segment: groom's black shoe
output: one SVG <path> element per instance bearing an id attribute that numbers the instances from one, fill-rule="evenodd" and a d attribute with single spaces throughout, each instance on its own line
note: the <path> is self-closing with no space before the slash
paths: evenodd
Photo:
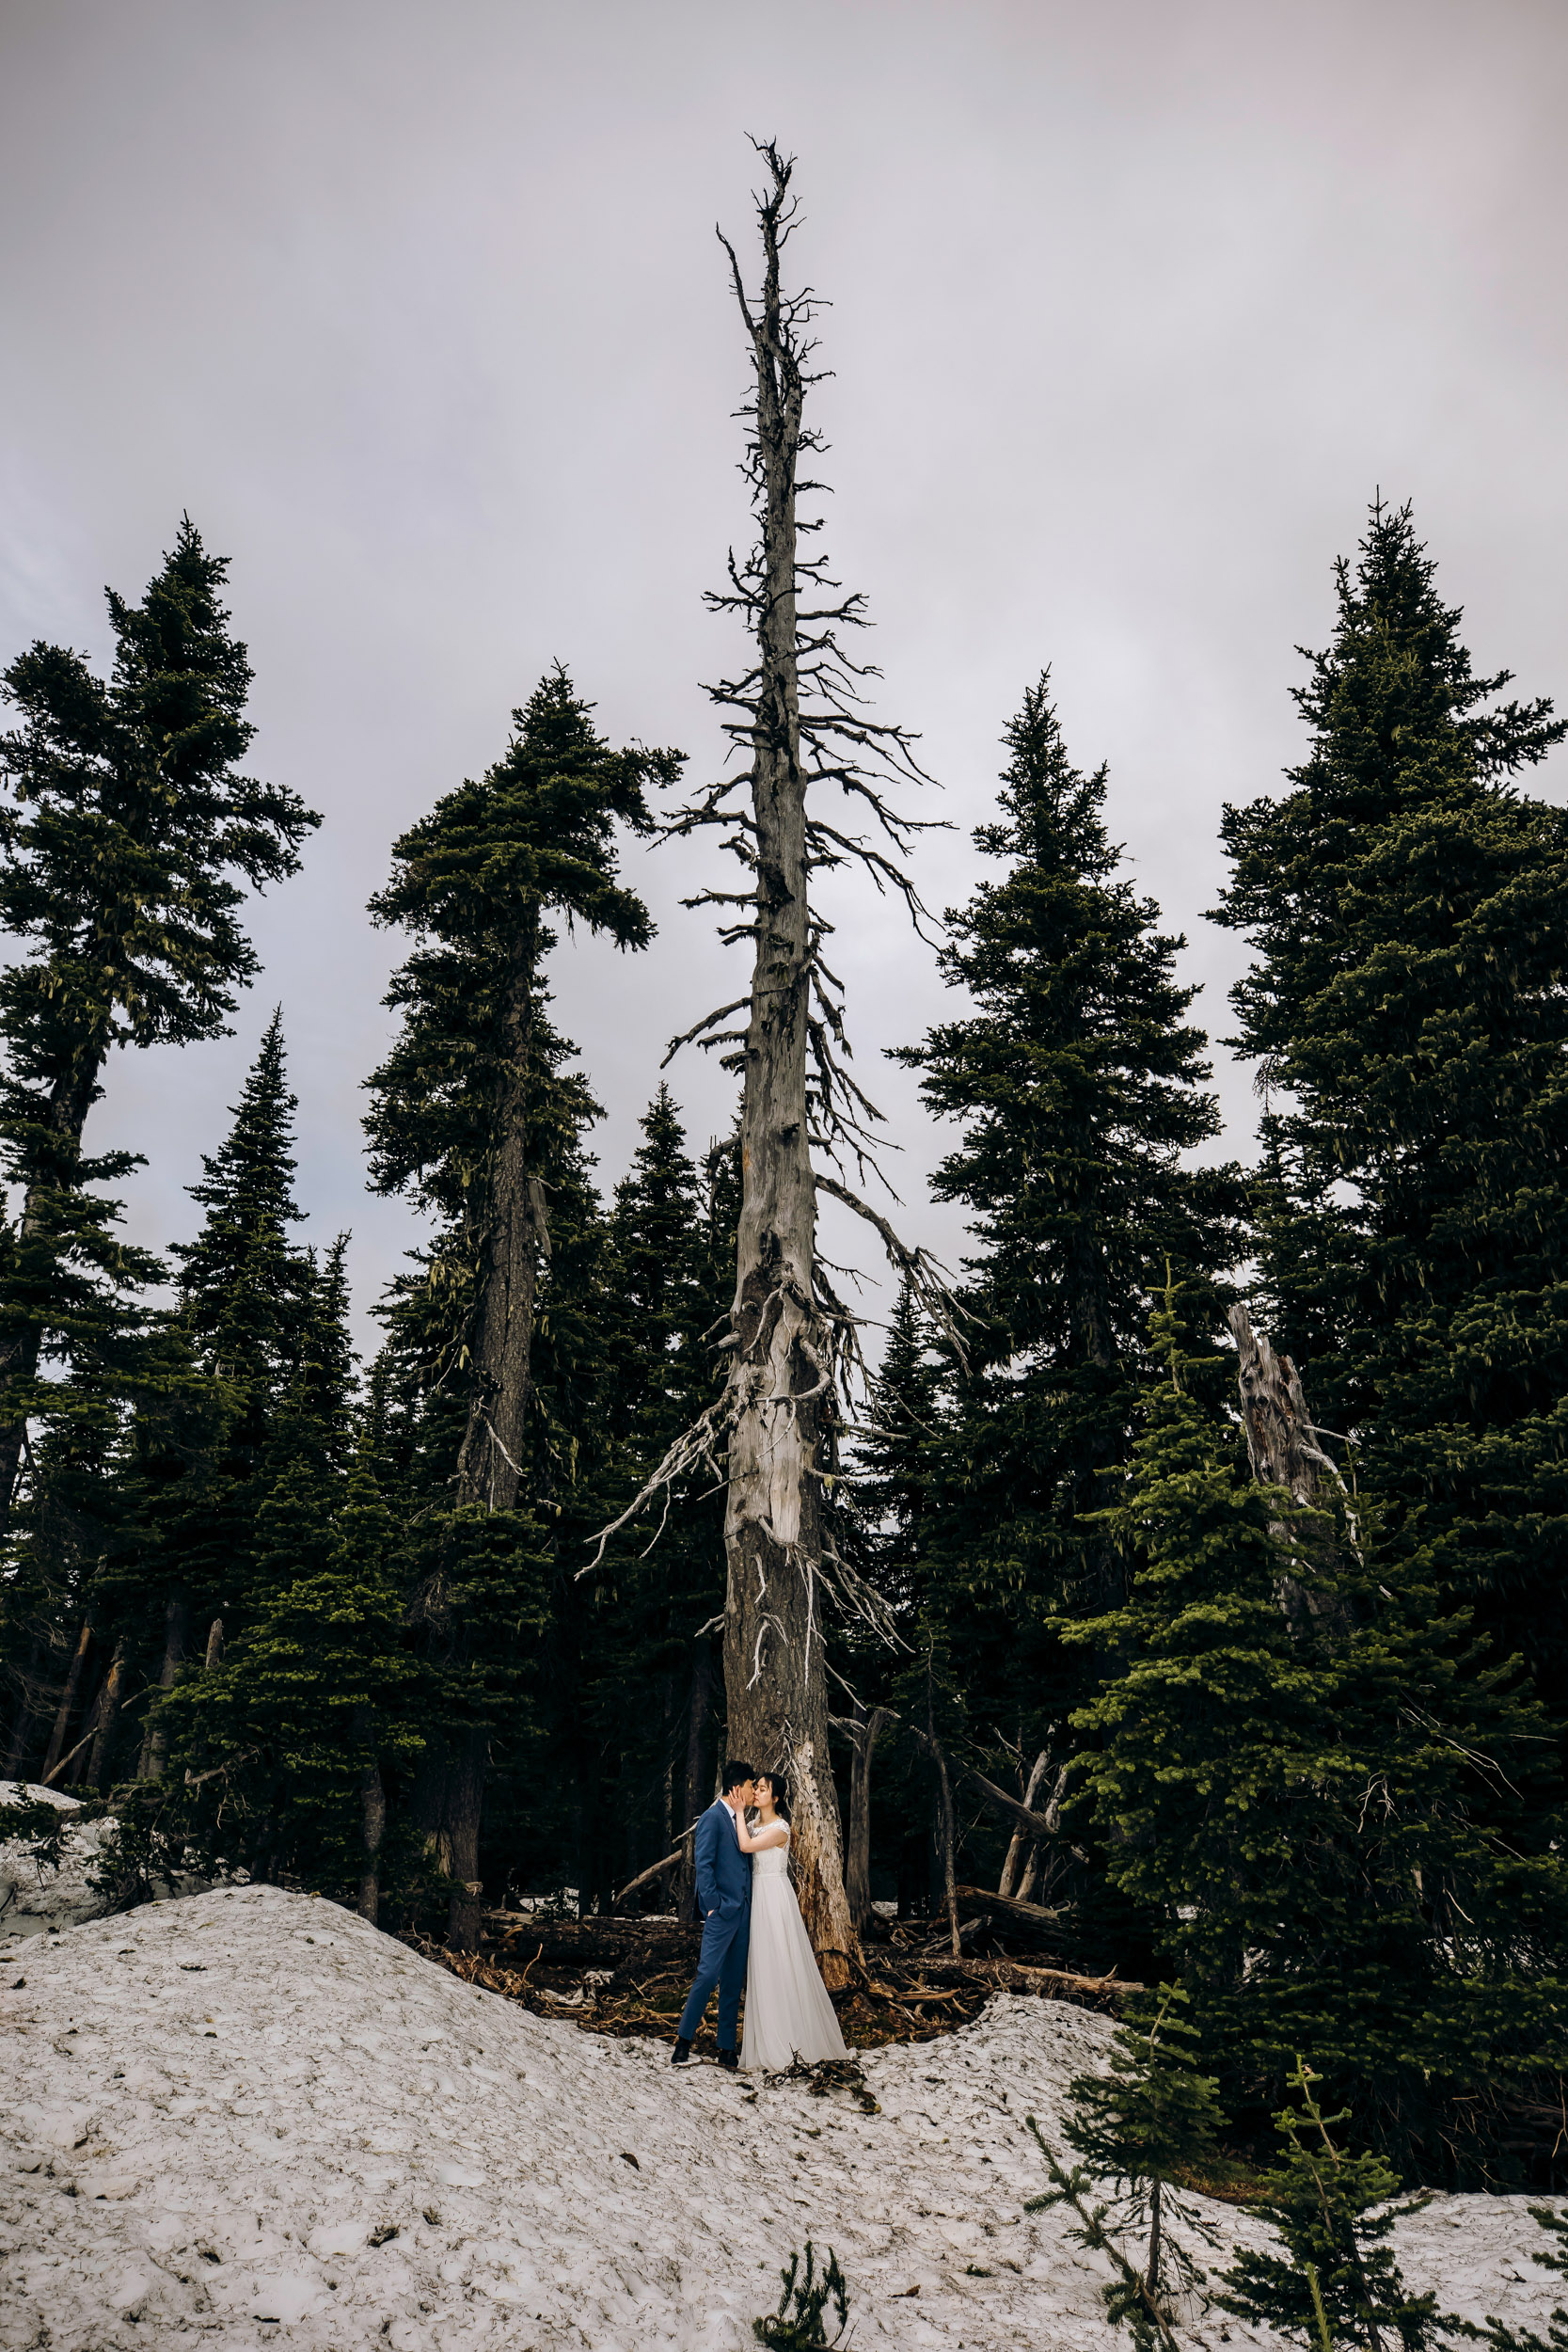
<path id="1" fill-rule="evenodd" d="M 738 2058 L 736 2049 L 721 2047 L 718 2054 L 720 2065 L 727 2071 L 736 2071 L 738 2066 Z"/>
<path id="2" fill-rule="evenodd" d="M 689 2063 L 692 2042 L 683 2038 L 677 2038 L 671 2060 L 672 2065 L 681 2066 Z"/>

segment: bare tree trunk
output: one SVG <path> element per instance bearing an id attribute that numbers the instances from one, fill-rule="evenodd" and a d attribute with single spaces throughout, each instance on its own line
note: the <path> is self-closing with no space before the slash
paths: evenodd
<path id="1" fill-rule="evenodd" d="M 499 1136 L 491 1164 L 485 1228 L 481 1248 L 469 1416 L 457 1467 L 459 1503 L 509 1511 L 516 1502 L 524 1451 L 539 1258 L 549 1247 L 542 1187 L 527 1167 L 527 1115 L 538 936 L 538 911 L 529 909 L 514 948 L 504 1015 L 505 1094 L 497 1113 Z"/>
<path id="2" fill-rule="evenodd" d="M 927 1731 L 911 1725 L 917 1740 L 929 1756 L 938 1775 L 938 1835 L 942 1870 L 944 1905 L 949 1926 L 952 1957 L 962 1957 L 958 1910 L 956 1867 L 956 1820 L 951 1781 L 944 1752 L 935 1730 L 933 1711 L 928 1703 Z"/>
<path id="3" fill-rule="evenodd" d="M 867 1712 L 863 1702 L 856 1700 L 853 1719 L 835 1719 L 835 1724 L 847 1731 L 851 1740 L 851 1770 L 846 1888 L 851 1920 L 858 1934 L 863 1932 L 870 1917 L 869 1860 L 870 1830 L 869 1795 L 872 1761 L 877 1741 L 886 1725 L 896 1719 L 893 1711 L 879 1706 Z"/>
<path id="4" fill-rule="evenodd" d="M 30 1643 L 27 1664 L 20 1679 L 17 1700 L 17 1709 L 3 1775 L 12 1781 L 19 1779 L 33 1742 L 34 1729 L 41 1715 L 39 1670 L 42 1649 L 40 1639 L 36 1634 Z"/>
<path id="5" fill-rule="evenodd" d="M 780 237 L 788 172 L 774 163 L 774 194 L 759 203 L 765 260 L 763 296 L 754 317 L 735 274 L 754 358 L 756 482 L 761 536 L 753 600 L 758 668 L 751 707 L 754 960 L 745 1039 L 741 1141 L 742 1194 L 731 1343 L 735 1347 L 725 1529 L 727 1574 L 724 1652 L 729 1751 L 764 1770 L 785 1770 L 791 1790 L 792 1860 L 800 1908 L 830 1991 L 847 1985 L 859 1946 L 845 1893 L 838 1804 L 830 1764 L 822 1614 L 822 1402 L 829 1389 L 830 1339 L 816 1284 L 816 1205 L 807 1072 L 808 1028 L 817 937 L 810 908 L 798 643 L 797 476 L 804 390 L 800 346 L 780 294 Z"/>
<path id="6" fill-rule="evenodd" d="M 1014 1827 L 998 1884 L 998 1894 L 1006 1897 L 1018 1894 L 1020 1878 L 1024 1868 L 1026 1856 L 1029 1871 L 1033 1872 L 1037 1842 L 1020 1823 Z M 1048 1751 L 1040 1751 L 1031 1770 L 1022 1801 L 1025 1807 L 1033 1812 L 1049 1763 Z"/>
<path id="7" fill-rule="evenodd" d="M 1244 1307 L 1238 1302 L 1229 1309 L 1228 1322 L 1238 1348 L 1238 1381 L 1252 1471 L 1259 1485 L 1280 1488 L 1304 1510 L 1321 1510 L 1323 1474 L 1339 1486 L 1338 1469 L 1324 1452 L 1291 1359 L 1276 1355 L 1265 1334 L 1256 1333 Z M 1293 1627 L 1304 1629 L 1313 1622 L 1333 1630 L 1345 1629 L 1345 1612 L 1330 1581 L 1338 1565 L 1337 1547 L 1326 1522 L 1304 1525 L 1283 1519 L 1273 1523 L 1270 1532 L 1300 1555 L 1308 1581 L 1284 1573 L 1279 1579 L 1279 1599 Z M 1355 1520 L 1346 1505 L 1351 1542 L 1356 1542 Z"/>
<path id="8" fill-rule="evenodd" d="M 458 1883 L 451 1895 L 447 1942 L 452 1950 L 474 1952 L 480 1947 L 482 1883 L 478 1876 L 479 1846 L 488 1748 L 487 1737 L 481 1731 L 468 1733 L 448 1771 L 445 1811 L 450 1848 L 449 1874 Z"/>
<path id="9" fill-rule="evenodd" d="M 1161 2254 L 1162 2220 L 1162 2183 L 1157 2176 L 1151 2184 L 1150 2205 L 1150 2233 L 1146 2282 L 1151 2296 L 1158 2295 Z"/>
<path id="10" fill-rule="evenodd" d="M 689 1829 L 705 1806 L 705 1745 L 712 1692 L 713 1661 L 708 1641 L 705 1636 L 698 1643 L 692 1661 L 682 1798 L 682 1832 Z M 694 1847 L 686 1846 L 672 1899 L 676 1915 L 684 1920 L 691 1917 L 695 1898 Z"/>
<path id="11" fill-rule="evenodd" d="M 189 1608 L 182 1597 L 171 1596 L 166 1605 L 166 1646 L 157 1686 L 160 1693 L 171 1691 L 185 1656 L 189 1627 Z M 162 1720 L 161 1699 L 154 1697 L 150 1707 L 136 1774 L 140 1781 L 162 1779 L 166 1764 L 168 1739 L 166 1724 Z"/>
<path id="12" fill-rule="evenodd" d="M 78 1696 L 87 1656 L 94 1638 L 93 1627 L 90 1618 L 84 1623 L 67 1675 L 54 1725 L 40 1774 L 40 1780 L 46 1782 L 58 1764 Z"/>
<path id="13" fill-rule="evenodd" d="M 377 1924 L 379 1904 L 379 1858 L 385 1833 L 387 1811 L 385 1789 L 377 1760 L 372 1756 L 361 1771 L 359 1786 L 363 1865 L 359 1882 L 357 1906 L 360 1915 L 372 1925 Z M 362 1710 L 357 1710 L 362 1718 L 356 1728 L 361 1738 L 367 1736 Z"/>
<path id="14" fill-rule="evenodd" d="M 221 1618 L 214 1617 L 209 1628 L 206 1643 L 204 1660 L 204 1672 L 212 1673 L 221 1662 L 223 1654 L 223 1624 Z"/>
<path id="15" fill-rule="evenodd" d="M 743 1074 L 736 1284 L 729 1328 L 717 1344 L 731 1359 L 724 1393 L 675 1444 L 628 1509 L 600 1534 L 600 1548 L 658 1491 L 726 1450 L 724 1668 L 730 1755 L 789 1777 L 793 1860 L 800 1906 L 829 1989 L 846 1986 L 860 1954 L 844 1883 L 841 1825 L 829 1753 L 823 1613 L 830 1592 L 884 1628 L 886 1611 L 840 1557 L 824 1526 L 823 1480 L 834 1473 L 838 1376 L 856 1361 L 855 1321 L 832 1296 L 831 1272 L 816 1257 L 816 1194 L 824 1189 L 873 1225 L 961 1354 L 963 1345 L 929 1262 L 825 1168 L 814 1174 L 812 1152 L 864 1155 L 876 1110 L 847 1073 L 840 987 L 821 953 L 827 930 L 809 903 L 813 870 L 856 864 L 900 895 L 917 921 L 922 910 L 900 860 L 911 827 L 888 805 L 883 785 L 924 780 L 905 730 L 871 719 L 841 632 L 864 624 L 860 596 L 841 592 L 822 556 L 800 553 L 799 458 L 821 443 L 801 422 L 812 350 L 813 296 L 781 292 L 781 252 L 795 222 L 791 164 L 772 143 L 757 145 L 772 184 L 756 201 L 763 249 L 763 290 L 753 310 L 733 246 L 723 241 L 754 367 L 748 462 L 759 542 L 709 605 L 743 615 L 754 638 L 745 671 L 708 689 L 745 768 L 732 767 L 668 821 L 676 833 L 719 824 L 750 875 L 745 892 L 703 891 L 695 902 L 723 905 L 727 938 L 753 945 L 748 995 L 705 1017 L 683 1040 L 734 1047 Z M 808 782 L 843 791 L 857 821 L 867 815 L 894 854 L 807 810 Z M 744 1010 L 744 1030 L 721 1025 Z"/>
<path id="16" fill-rule="evenodd" d="M 111 1758 L 124 1692 L 127 1643 L 123 1634 L 117 1642 L 106 1678 L 99 1698 L 97 1732 L 85 1779 L 95 1789 L 101 1788 Z"/>

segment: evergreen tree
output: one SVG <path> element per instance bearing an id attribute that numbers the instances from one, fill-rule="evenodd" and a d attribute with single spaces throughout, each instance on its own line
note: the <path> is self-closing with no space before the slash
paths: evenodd
<path id="1" fill-rule="evenodd" d="M 465 1947 L 476 1942 L 480 1818 L 500 1674 L 535 1615 L 552 1530 L 564 1534 L 559 1491 L 578 1478 L 575 1420 L 598 1375 L 570 1312 L 539 1317 L 544 1266 L 563 1309 L 601 1239 L 579 1139 L 595 1108 L 546 1016 L 543 961 L 555 940 L 550 912 L 634 947 L 652 935 L 645 909 L 615 878 L 615 826 L 647 829 L 646 785 L 678 771 L 675 754 L 610 750 L 559 666 L 516 713 L 510 749 L 479 783 L 465 782 L 393 846 L 393 880 L 371 903 L 376 920 L 407 928 L 419 943 L 394 977 L 388 1002 L 403 1018 L 393 1051 L 369 1082 L 372 1180 L 382 1191 L 408 1191 L 438 1222 L 422 1290 L 405 1286 L 394 1308 L 403 1354 L 425 1400 L 418 1412 L 424 1473 L 448 1489 L 427 1523 L 427 1554 L 416 1605 L 430 1665 L 450 1703 L 445 1739 L 433 1741 L 419 1799 L 431 1841 L 454 1885 L 450 1933 Z M 553 1360 L 542 1382 L 535 1337 L 546 1337 Z M 491 1515 L 515 1516 L 515 1526 L 484 1526 Z"/>
<path id="2" fill-rule="evenodd" d="M 632 1523 L 614 1543 L 594 1578 L 576 1592 L 584 1728 L 593 1724 L 601 1781 L 583 1795 L 592 1811 L 625 1839 L 618 1851 L 581 1857 L 578 1884 L 597 1892 L 661 1858 L 712 1797 L 708 1744 L 715 1663 L 711 1629 L 723 1606 L 723 1502 L 705 1470 L 669 1491 L 667 1513 Z M 705 1340 L 734 1296 L 734 1152 L 717 1149 L 702 1171 L 691 1162 L 674 1103 L 662 1084 L 640 1124 L 643 1139 L 613 1200 L 602 1327 L 610 1365 L 601 1522 L 617 1517 L 712 1396 L 712 1358 Z M 677 1904 L 690 1876 L 684 1868 L 675 1880 Z"/>
<path id="3" fill-rule="evenodd" d="M 116 1182 L 132 1164 L 123 1154 L 83 1159 L 82 1132 L 112 1048 L 215 1037 L 257 961 L 237 917 L 245 884 L 256 889 L 296 871 L 300 840 L 319 819 L 289 790 L 258 783 L 239 771 L 254 730 L 244 715 L 252 673 L 220 600 L 227 562 L 208 555 L 188 517 L 140 605 L 107 594 L 117 658 L 106 683 L 77 654 L 39 642 L 8 667 L 2 684 L 21 723 L 0 742 L 0 761 L 17 802 L 0 833 L 0 926 L 20 946 L 0 979 L 0 1032 L 8 1060 L 0 1095 L 0 1140 L 6 1171 L 24 1195 L 15 1246 L 0 1294 L 0 1522 L 9 1511 L 42 1365 L 89 1352 L 109 1370 L 124 1327 L 114 1292 L 138 1272 L 109 1232 L 115 1212 L 92 1187 Z"/>
<path id="4" fill-rule="evenodd" d="M 979 850 L 1004 866 L 950 922 L 942 970 L 974 1004 L 900 1057 L 919 1073 L 926 1104 L 962 1132 L 934 1178 L 938 1196 L 965 1204 L 979 1251 L 966 1267 L 970 1371 L 951 1379 L 949 1415 L 923 1513 L 921 1592 L 951 1649 L 951 1675 L 977 1708 L 981 1740 L 1037 1750 L 1065 1746 L 1068 1716 L 1085 1690 L 1085 1665 L 1053 1629 L 1064 1611 L 1096 1614 L 1117 1594 L 1117 1558 L 1090 1515 L 1126 1457 L 1144 1369 L 1143 1336 L 1150 1293 L 1170 1260 L 1181 1279 L 1205 1285 L 1204 1314 L 1219 1320 L 1218 1279 L 1238 1256 L 1241 1189 L 1232 1169 L 1192 1169 L 1184 1157 L 1219 1130 L 1202 1033 L 1187 1020 L 1194 993 L 1174 976 L 1180 939 L 1160 931 L 1157 908 L 1128 879 L 1105 826 L 1106 770 L 1085 774 L 1072 765 L 1043 675 L 1006 730 L 999 817 L 974 835 Z M 1128 1918 L 1099 1912 L 1103 1875 L 1097 1866 L 1071 1882 L 1087 1936 L 1111 1939 L 1102 1960 L 1147 1964 Z"/>
<path id="5" fill-rule="evenodd" d="M 187 1190 L 205 1212 L 196 1239 L 170 1248 L 179 1269 L 178 1305 L 151 1347 L 124 1456 L 119 1539 L 106 1557 L 95 1589 L 104 1617 L 130 1629 L 157 1694 L 170 1692 L 193 1646 L 200 1653 L 214 1617 L 234 1640 L 253 1609 L 257 1515 L 293 1445 L 284 1442 L 279 1419 L 325 1319 L 346 1348 L 341 1248 L 332 1260 L 339 1290 L 325 1303 L 309 1258 L 293 1245 L 287 1229 L 305 1215 L 293 1198 L 293 1097 L 287 1089 L 280 1012 L 273 1012 L 218 1151 L 202 1158 L 203 1177 Z M 161 1777 L 166 1746 L 155 1694 L 144 1720 L 137 1773 Z"/>
<path id="6" fill-rule="evenodd" d="M 1483 1667 L 1368 1512 L 1330 1548 L 1316 1540 L 1319 1518 L 1250 1481 L 1234 1423 L 1200 1392 L 1217 1368 L 1212 1351 L 1184 1343 L 1175 1292 L 1154 1318 L 1153 1346 L 1167 1367 L 1151 1390 L 1124 1494 L 1100 1518 L 1123 1561 L 1128 1595 L 1120 1609 L 1061 1629 L 1101 1659 L 1100 1688 L 1074 1717 L 1090 1740 L 1077 1761 L 1114 1884 L 1160 1920 L 1159 1941 L 1202 1996 L 1207 2055 L 1222 2075 L 1232 2114 L 1279 2091 L 1293 2051 L 1309 2043 L 1367 2137 L 1400 2168 L 1450 2180 L 1492 2179 L 1509 2161 L 1507 2111 L 1568 2056 L 1556 1966 L 1565 1919 L 1560 1877 L 1535 1788 L 1543 1770 L 1540 1716 Z M 1286 1607 L 1287 1580 L 1306 1592 L 1306 1609 Z"/>
<path id="7" fill-rule="evenodd" d="M 1485 2334 L 1493 2352 L 1568 2352 L 1568 2310 L 1560 2305 L 1550 2313 L 1545 2338 L 1529 2329 L 1516 2330 L 1494 2319 L 1489 2319 Z M 1530 2207 L 1531 2218 L 1548 2233 L 1548 2246 L 1531 2256 L 1538 2265 L 1560 2275 L 1568 2275 L 1568 2216 L 1549 2207 Z"/>
<path id="8" fill-rule="evenodd" d="M 1275 1342 L 1301 1365 L 1324 1422 L 1357 1437 L 1399 1543 L 1490 1640 L 1497 1661 L 1522 1655 L 1561 1729 L 1568 1734 L 1568 1487 L 1562 1472 L 1568 1387 L 1568 1295 L 1561 1281 L 1568 1115 L 1560 1072 L 1568 1033 L 1568 817 L 1520 791 L 1514 780 L 1564 737 L 1548 702 L 1497 701 L 1510 674 L 1478 678 L 1406 509 L 1377 503 L 1354 564 L 1337 565 L 1335 634 L 1294 693 L 1310 742 L 1284 794 L 1226 810 L 1223 832 L 1234 872 L 1217 919 L 1252 939 L 1256 961 L 1234 993 L 1242 1052 L 1257 1057 L 1270 1104 L 1259 1188 L 1259 1243 Z"/>
<path id="9" fill-rule="evenodd" d="M 295 1098 L 287 1087 L 280 1006 L 273 1013 L 237 1104 L 231 1106 L 232 1127 L 214 1155 L 202 1154 L 203 1180 L 186 1189 L 206 1214 L 196 1240 L 172 1246 L 187 1327 L 214 1375 L 249 1392 L 262 1420 L 293 1375 L 305 1278 L 304 1263 L 288 1232 L 306 1216 L 293 1198 Z"/>
<path id="10" fill-rule="evenodd" d="M 1165 2300 L 1200 2281 L 1202 2274 L 1187 2249 L 1170 2233 L 1172 2217 L 1193 2226 L 1196 2214 L 1175 2194 L 1189 2170 L 1212 2157 L 1224 2121 L 1214 2079 L 1199 2072 L 1196 2032 L 1182 2013 L 1189 1998 L 1181 1988 L 1162 1984 L 1156 1996 L 1143 1995 L 1114 2037 L 1107 2072 L 1077 2076 L 1069 2087 L 1073 2107 L 1064 2130 L 1068 2142 L 1096 2174 L 1125 2183 L 1130 2195 L 1118 2225 L 1149 2231 L 1143 2282 L 1150 2298 Z M 1122 2317 L 1117 2288 L 1109 2296 L 1112 2321 Z"/>
<path id="11" fill-rule="evenodd" d="M 1473 2328 L 1439 2313 L 1433 2294 L 1411 2295 L 1386 2240 L 1396 2222 L 1430 2201 L 1425 2197 L 1396 2206 L 1397 2177 L 1375 2154 L 1354 2155 L 1336 2144 L 1332 2129 L 1347 2121 L 1345 2114 L 1323 2116 L 1312 2088 L 1318 2078 L 1298 2058 L 1290 2083 L 1302 2104 L 1280 2112 L 1275 2122 L 1285 2141 L 1285 2162 L 1266 2176 L 1259 2202 L 1277 2229 L 1289 2260 L 1245 2249 L 1225 2278 L 1229 2292 L 1217 2297 L 1222 2309 L 1275 2328 L 1320 2352 L 1355 2346 L 1359 2352 L 1381 2352 L 1391 2338 L 1406 2352 L 1428 2352 L 1454 2336 L 1474 2335 Z"/>

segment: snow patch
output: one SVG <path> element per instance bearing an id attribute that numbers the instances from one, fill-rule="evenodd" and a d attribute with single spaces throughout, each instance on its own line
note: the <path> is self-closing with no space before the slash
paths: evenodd
<path id="1" fill-rule="evenodd" d="M 1071 2245 L 1060 2211 L 1026 2216 L 1022 2204 L 1045 2186 L 1022 2116 L 1053 2132 L 1071 2075 L 1102 2056 L 1111 2022 L 1066 2005 L 999 1995 L 973 2026 L 943 2041 L 868 2053 L 863 2074 L 883 2112 L 699 2065 L 673 2074 L 664 2044 L 603 2040 L 475 1990 L 328 1902 L 270 1887 L 228 1888 L 82 1924 L 45 1938 L 0 1931 L 0 2348 L 118 2352 L 180 2344 L 400 2352 L 751 2352 L 752 2317 L 775 2304 L 779 2265 L 807 2238 L 836 2249 L 849 2282 L 857 2346 L 1110 2352 L 1099 2259 Z M 1542 2239 L 1521 2199 L 1441 2198 L 1397 2232 L 1407 2279 L 1466 2316 L 1541 2326 L 1554 2299 L 1552 2280 L 1528 2259 Z M 1269 2340 L 1215 2313 L 1189 2330 L 1200 2348 Z M 1206 2206 L 1223 2247 L 1261 2242 L 1257 2227 L 1227 2207 Z"/>
<path id="2" fill-rule="evenodd" d="M 0 1840 L 0 1939 L 40 1935 L 53 1929 L 70 1928 L 103 1915 L 109 1909 L 108 1899 L 88 1882 L 99 1862 L 103 1837 L 111 1823 L 103 1819 L 63 1832 L 59 1867 L 39 1864 L 21 1838 Z M 0 1780 L 0 1805 L 24 1801 L 46 1801 L 65 1815 L 80 1810 L 80 1801 L 64 1792 L 40 1786 Z"/>

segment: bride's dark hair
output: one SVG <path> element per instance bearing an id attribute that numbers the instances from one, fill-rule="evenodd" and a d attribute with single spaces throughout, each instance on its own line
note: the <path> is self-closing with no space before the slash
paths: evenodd
<path id="1" fill-rule="evenodd" d="M 775 1812 L 786 1821 L 790 1819 L 788 1780 L 785 1772 L 782 1770 L 775 1772 L 764 1770 L 755 1775 L 755 1779 L 766 1781 L 768 1785 Z"/>

